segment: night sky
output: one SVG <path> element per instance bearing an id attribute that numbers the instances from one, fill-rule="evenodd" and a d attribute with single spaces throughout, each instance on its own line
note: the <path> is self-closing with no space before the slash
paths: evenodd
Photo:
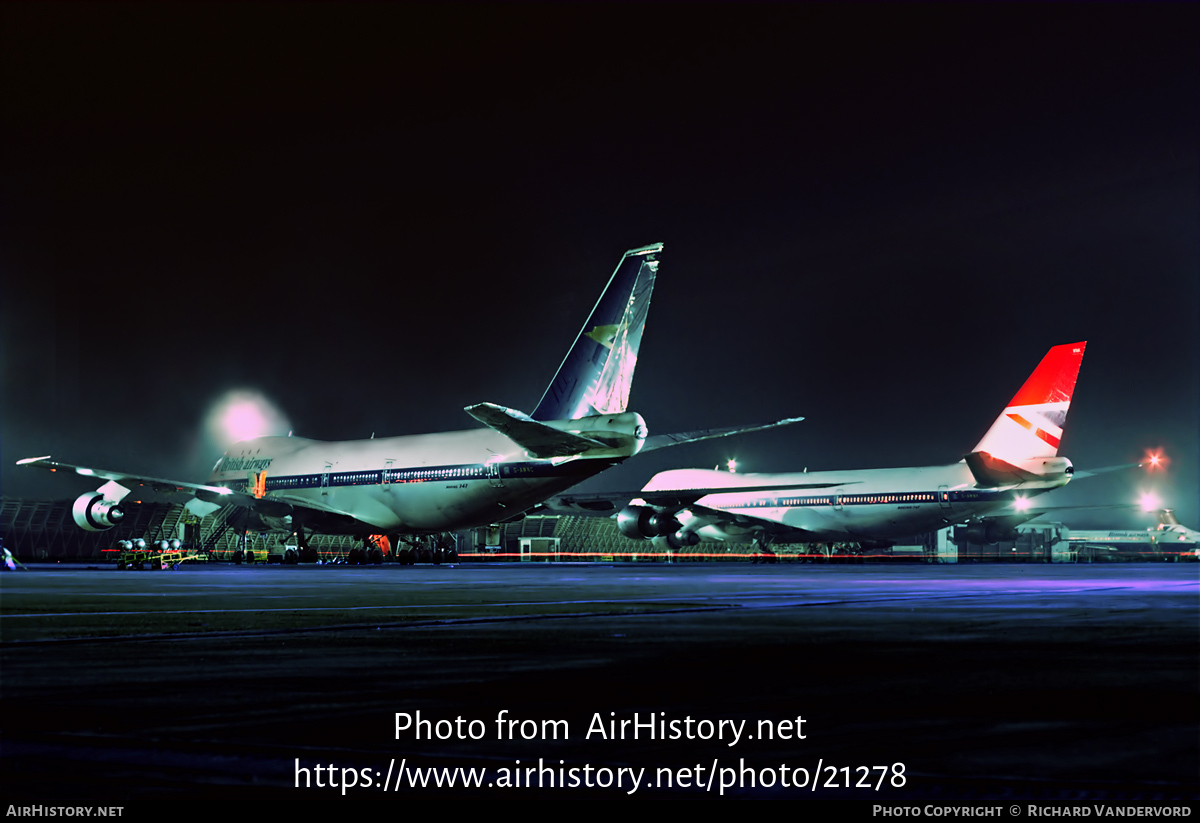
<path id="1" fill-rule="evenodd" d="M 218 455 L 202 433 L 208 409 L 230 389 L 255 389 L 277 404 L 298 436 L 339 439 L 476 428 L 461 407 L 485 400 L 531 412 L 625 248 L 666 243 L 630 403 L 657 433 L 806 416 L 797 427 L 640 457 L 589 482 L 590 490 L 638 487 L 659 469 L 739 461 L 743 471 L 865 468 L 954 462 L 972 447 L 1051 345 L 1089 341 L 1061 449 L 1080 469 L 1126 463 L 1160 447 L 1172 460 L 1165 475 L 1120 474 L 1073 484 L 1046 502 L 1128 502 L 1150 487 L 1192 527 L 1199 525 L 1200 310 L 1200 15 L 1181 5 L 743 5 L 442 6 L 38 3 L 0 6 L 0 180 L 1 485 L 5 496 L 69 497 L 89 488 L 81 481 L 12 466 L 31 455 L 199 481 Z M 1073 525 L 1151 526 L 1150 516 L 1122 510 L 1066 518 Z"/>

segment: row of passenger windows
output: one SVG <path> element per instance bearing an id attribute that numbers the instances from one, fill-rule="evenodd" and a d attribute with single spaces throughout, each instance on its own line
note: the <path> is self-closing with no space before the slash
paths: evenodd
<path id="1" fill-rule="evenodd" d="M 334 473 L 329 475 L 328 486 L 363 485 L 376 485 L 382 482 L 417 482 L 429 480 L 468 479 L 485 477 L 485 468 L 481 466 L 461 466 L 432 469 L 398 469 L 394 470 Z M 265 485 L 268 490 L 278 489 L 313 488 L 322 486 L 322 474 L 274 477 L 268 474 Z"/>
<path id="2" fill-rule="evenodd" d="M 331 485 L 355 485 L 367 483 L 375 484 L 379 482 L 380 472 L 377 471 L 373 472 L 341 473 L 331 475 L 330 480 Z"/>
<path id="3" fill-rule="evenodd" d="M 296 476 L 272 478 L 269 474 L 266 479 L 265 488 L 269 490 L 276 489 L 304 488 L 309 487 L 319 487 L 321 475 Z"/>
<path id="4" fill-rule="evenodd" d="M 741 502 L 726 503 L 720 508 L 737 508 L 760 507 L 766 508 L 781 507 L 797 507 L 833 505 L 836 501 L 843 505 L 864 504 L 894 504 L 918 502 L 936 502 L 937 494 L 930 492 L 919 493 L 900 493 L 861 495 L 844 495 L 839 497 L 823 496 L 802 497 L 781 499 L 763 498 Z"/>
<path id="5" fill-rule="evenodd" d="M 935 493 L 924 493 L 884 494 L 843 496 L 841 500 L 843 504 L 880 504 L 914 502 L 936 502 L 936 497 Z"/>
<path id="6" fill-rule="evenodd" d="M 462 467 L 451 467 L 423 470 L 389 470 L 386 474 L 387 482 L 391 482 L 415 480 L 441 480 L 462 478 L 466 479 L 484 477 L 484 472 L 482 466 L 466 466 Z"/>

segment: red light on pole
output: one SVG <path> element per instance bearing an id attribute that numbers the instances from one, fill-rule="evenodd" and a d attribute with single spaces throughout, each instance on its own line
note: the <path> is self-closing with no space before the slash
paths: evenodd
<path id="1" fill-rule="evenodd" d="M 1165 470 L 1166 465 L 1171 461 L 1163 454 L 1161 449 L 1146 450 L 1146 455 L 1144 460 L 1144 464 L 1149 471 Z"/>

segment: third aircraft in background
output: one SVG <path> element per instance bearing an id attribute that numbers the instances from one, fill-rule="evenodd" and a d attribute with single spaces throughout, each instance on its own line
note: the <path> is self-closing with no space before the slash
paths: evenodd
<path id="1" fill-rule="evenodd" d="M 1138 530 L 1111 529 L 1107 530 L 1068 530 L 1068 541 L 1077 553 L 1088 553 L 1092 558 L 1115 557 L 1126 555 L 1138 556 L 1149 559 L 1159 555 L 1170 559 L 1197 559 L 1200 533 L 1179 523 L 1171 509 L 1158 510 L 1159 523 L 1155 528 Z"/>
<path id="2" fill-rule="evenodd" d="M 1038 515 L 1029 505 L 1029 499 L 1090 473 L 1075 473 L 1071 461 L 1057 453 L 1086 342 L 1053 346 L 976 446 L 960 461 L 947 465 L 842 471 L 742 474 L 708 469 L 678 469 L 658 473 L 637 493 L 563 495 L 550 503 L 553 510 L 596 514 L 635 498 L 616 513 L 620 532 L 633 539 L 651 539 L 671 549 L 695 545 L 701 541 L 770 543 L 851 542 L 877 546 L 954 523 L 967 523 L 973 540 L 990 543 L 1011 533 L 1015 526 Z"/>

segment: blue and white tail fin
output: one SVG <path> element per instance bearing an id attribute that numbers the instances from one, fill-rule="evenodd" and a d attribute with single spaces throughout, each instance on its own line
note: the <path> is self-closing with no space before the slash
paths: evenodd
<path id="1" fill-rule="evenodd" d="M 597 303 L 531 417 L 538 421 L 575 419 L 589 416 L 620 413 L 626 411 L 639 349 L 663 243 L 626 251 Z"/>

